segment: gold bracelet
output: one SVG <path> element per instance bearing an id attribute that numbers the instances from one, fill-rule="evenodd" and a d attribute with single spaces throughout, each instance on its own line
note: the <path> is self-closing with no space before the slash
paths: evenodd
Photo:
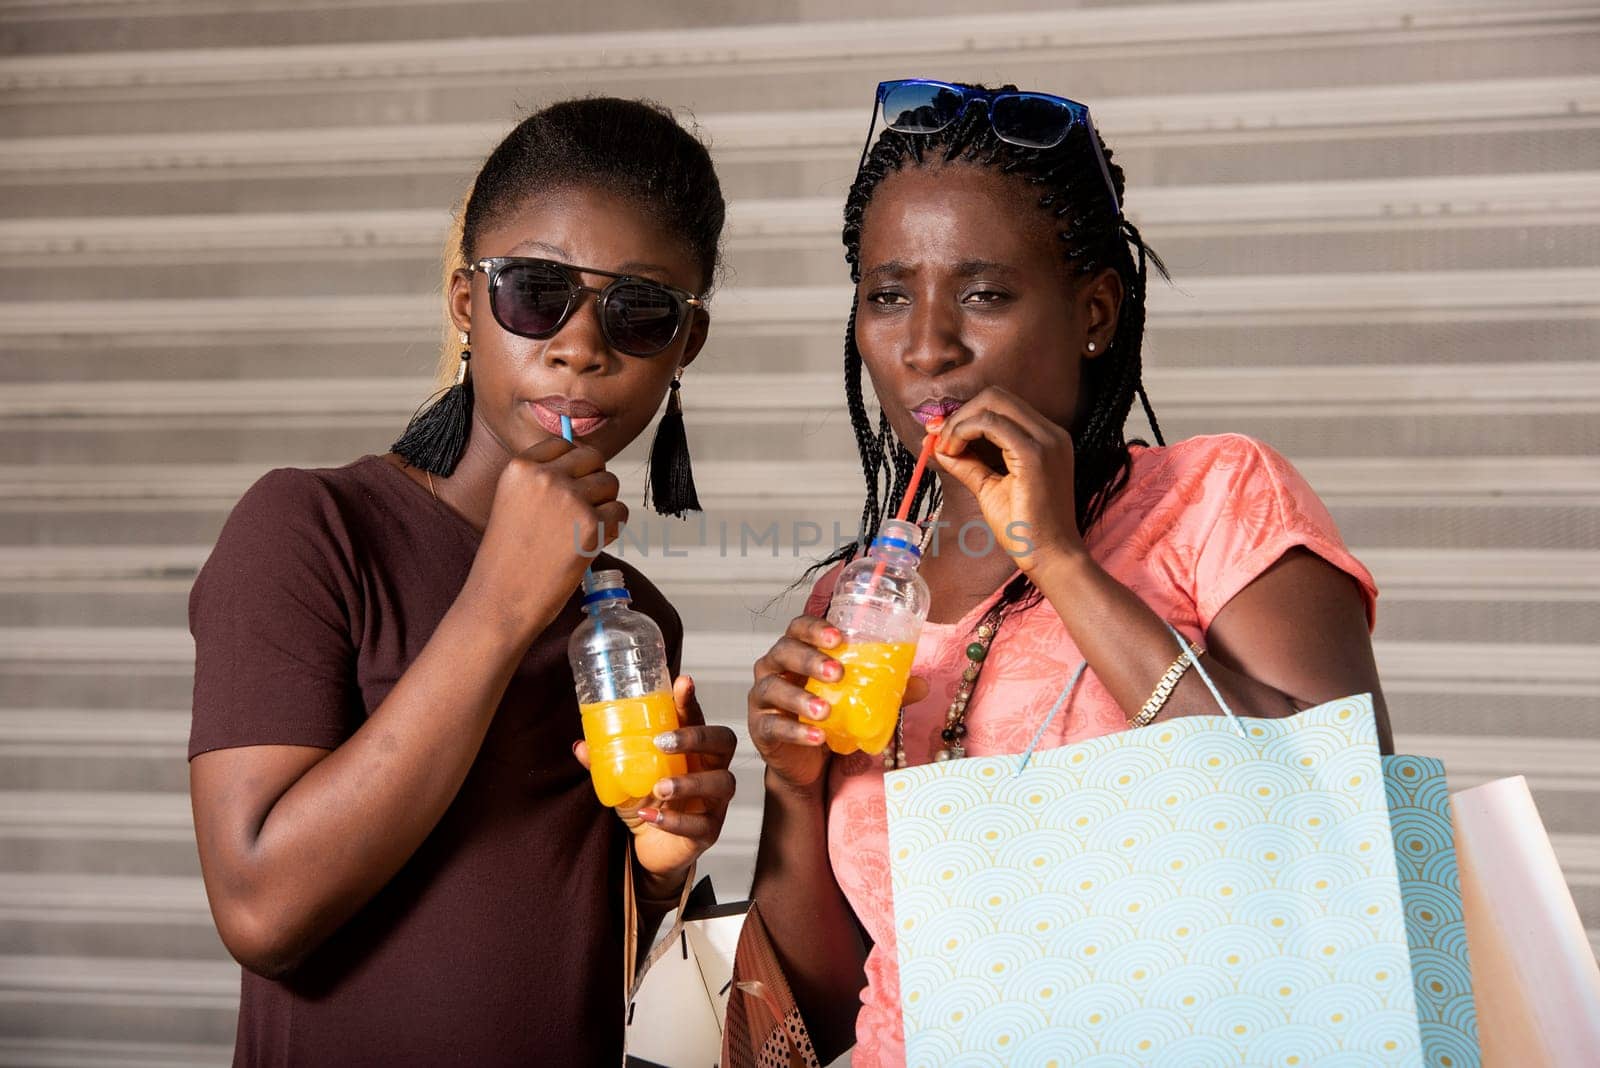
<path id="1" fill-rule="evenodd" d="M 1136 716 L 1128 720 L 1129 727 L 1134 729 L 1146 726 L 1156 717 L 1184 675 L 1192 665 L 1192 658 L 1197 658 L 1203 653 L 1197 644 L 1189 643 L 1187 650 L 1175 660 L 1160 679 L 1154 691 Z"/>

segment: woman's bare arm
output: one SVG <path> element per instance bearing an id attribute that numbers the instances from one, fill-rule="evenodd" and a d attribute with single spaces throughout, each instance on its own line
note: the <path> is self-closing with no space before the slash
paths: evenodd
<path id="1" fill-rule="evenodd" d="M 350 739 L 335 750 L 276 745 L 221 749 L 198 755 L 190 764 L 191 796 L 204 881 L 220 936 L 234 957 L 248 969 L 269 977 L 283 976 L 373 897 L 395 875 L 437 824 L 467 774 L 526 642 L 457 603 L 385 701 Z"/>
<path id="2" fill-rule="evenodd" d="M 1354 579 L 1318 556 L 1297 547 L 1284 555 L 1219 610 L 1205 636 L 1203 663 L 1232 709 L 1245 715 L 1276 717 L 1356 692 L 1373 694 L 1381 749 L 1392 752 L 1392 737 L 1379 681 L 1362 598 Z M 1034 579 L 1059 613 L 1085 658 L 1128 717 L 1137 713 L 1179 651 L 1164 622 L 1128 589 L 1085 556 L 1061 556 L 1040 569 Z M 1195 672 L 1190 671 L 1172 693 L 1158 718 L 1221 713 L 1213 697 Z"/>

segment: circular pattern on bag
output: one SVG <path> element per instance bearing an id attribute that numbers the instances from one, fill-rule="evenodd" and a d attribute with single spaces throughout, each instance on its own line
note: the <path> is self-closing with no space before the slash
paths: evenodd
<path id="1" fill-rule="evenodd" d="M 1449 941 L 1448 893 L 1401 904 L 1396 853 L 1410 850 L 1420 859 L 1436 854 L 1441 832 L 1418 814 L 1402 814 L 1392 835 L 1370 701 L 1363 697 L 1329 703 L 1287 720 L 1249 721 L 1243 739 L 1221 718 L 1180 719 L 1152 732 L 1124 732 L 1037 754 L 1020 776 L 1014 758 L 981 757 L 890 772 L 885 781 L 902 996 L 909 1064 L 970 1062 L 1020 1065 L 1086 1059 L 1157 1065 L 1421 1064 L 1418 1011 L 1405 935 L 1408 926 Z M 1436 974 L 1421 960 L 1417 973 L 1446 999 L 1463 994 L 1441 961 Z M 1396 778 L 1430 790 L 1430 770 L 1418 764 Z"/>

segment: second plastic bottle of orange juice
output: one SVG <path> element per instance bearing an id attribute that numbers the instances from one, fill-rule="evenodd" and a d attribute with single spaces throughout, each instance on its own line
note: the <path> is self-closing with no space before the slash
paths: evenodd
<path id="1" fill-rule="evenodd" d="M 635 807 L 649 797 L 659 779 L 687 773 L 686 758 L 660 752 L 654 745 L 655 735 L 679 727 L 663 636 L 651 617 L 632 610 L 620 570 L 599 571 L 586 578 L 583 606 L 588 616 L 569 640 L 569 653 L 591 765 L 592 782 L 600 802 L 609 807 Z"/>
<path id="2" fill-rule="evenodd" d="M 862 750 L 870 754 L 880 754 L 893 736 L 921 630 L 930 608 L 930 592 L 918 573 L 920 532 L 914 523 L 891 519 L 884 523 L 866 555 L 850 563 L 841 571 L 826 618 L 844 635 L 841 647 L 826 651 L 845 668 L 840 682 L 809 681 L 806 690 L 829 701 L 833 709 L 826 720 L 815 721 L 833 752 L 843 754 Z"/>

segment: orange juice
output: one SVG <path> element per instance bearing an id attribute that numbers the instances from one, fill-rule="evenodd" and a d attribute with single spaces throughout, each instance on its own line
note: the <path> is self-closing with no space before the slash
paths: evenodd
<path id="1" fill-rule="evenodd" d="M 642 696 L 580 705 L 584 735 L 588 744 L 594 788 L 601 803 L 608 807 L 635 807 L 648 798 L 659 779 L 687 773 L 686 757 L 660 752 L 653 743 L 655 735 L 679 727 L 676 705 L 670 690 L 659 690 Z"/>
<path id="2" fill-rule="evenodd" d="M 874 755 L 882 752 L 892 737 L 916 650 L 916 642 L 853 641 L 826 652 L 844 666 L 844 673 L 840 682 L 808 681 L 806 690 L 830 702 L 832 710 L 828 718 L 821 721 L 801 720 L 823 729 L 828 747 L 835 753 L 846 754 L 861 750 Z"/>

